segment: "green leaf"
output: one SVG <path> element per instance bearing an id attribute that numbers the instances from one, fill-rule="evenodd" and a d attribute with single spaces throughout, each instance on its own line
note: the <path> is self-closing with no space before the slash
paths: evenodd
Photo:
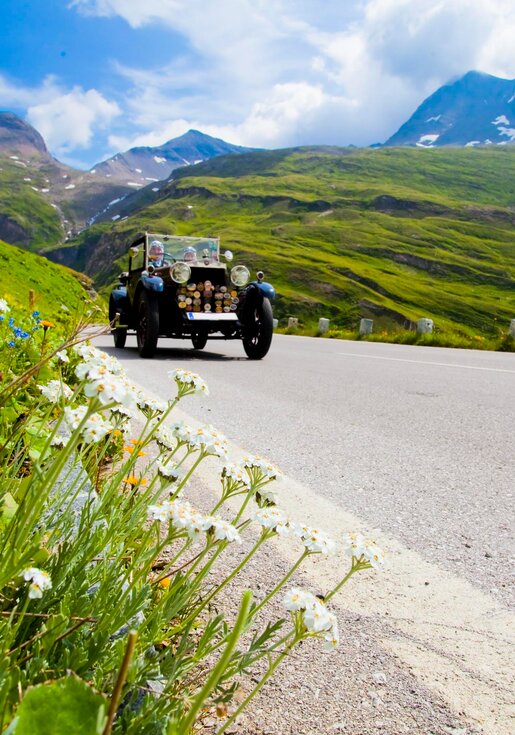
<path id="1" fill-rule="evenodd" d="M 68 677 L 36 686 L 28 690 L 17 710 L 17 719 L 13 735 L 101 735 L 105 723 L 105 712 L 108 706 L 105 698 L 95 692 L 83 681 L 74 677 Z"/>
<path id="2" fill-rule="evenodd" d="M 6 492 L 2 499 L 2 504 L 0 510 L 0 528 L 5 528 L 13 518 L 18 508 L 18 505 L 13 497 L 10 492 Z"/>
<path id="3" fill-rule="evenodd" d="M 27 476 L 23 478 L 15 478 L 10 480 L 10 484 L 13 490 L 13 494 L 17 501 L 21 502 L 24 498 L 29 488 L 33 478 L 31 476 Z"/>

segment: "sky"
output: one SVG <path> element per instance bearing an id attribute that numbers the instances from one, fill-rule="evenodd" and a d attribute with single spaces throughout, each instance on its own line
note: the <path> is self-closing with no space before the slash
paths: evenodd
<path id="1" fill-rule="evenodd" d="M 386 140 L 406 121 L 425 98 L 443 84 L 473 69 L 510 79 L 515 78 L 515 0 L 2 0 L 0 7 L 2 38 L 0 48 L 0 109 L 15 112 L 41 132 L 54 157 L 83 170 L 116 153 L 137 145 L 159 145 L 193 128 L 235 144 L 267 148 L 314 144 L 365 146 Z"/>

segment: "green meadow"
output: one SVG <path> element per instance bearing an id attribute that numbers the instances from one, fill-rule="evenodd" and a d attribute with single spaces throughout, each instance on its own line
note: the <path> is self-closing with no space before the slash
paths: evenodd
<path id="1" fill-rule="evenodd" d="M 261 152 L 220 158 L 175 172 L 174 177 L 155 195 L 147 189 L 123 201 L 116 212 L 126 220 L 114 224 L 105 222 L 88 229 L 77 240 L 59 251 L 59 259 L 90 274 L 100 288 L 107 289 L 117 273 L 127 267 L 126 251 L 134 234 L 144 230 L 189 235 L 220 235 L 223 248 L 233 249 L 235 260 L 265 271 L 265 277 L 277 287 L 276 317 L 298 316 L 303 327 L 311 328 L 321 316 L 330 317 L 334 328 L 355 330 L 361 317 L 374 318 L 376 330 L 405 328 L 421 317 L 432 318 L 438 331 L 498 338 L 515 316 L 515 149 L 504 146 L 480 149 L 351 149 L 309 148 Z"/>
<path id="2" fill-rule="evenodd" d="M 87 276 L 74 272 L 67 268 L 57 265 L 38 255 L 0 241 L 0 297 L 6 300 L 11 306 L 28 311 L 38 310 L 43 318 L 59 321 L 64 305 L 68 313 L 74 313 L 77 317 L 84 309 L 91 297 L 87 290 L 91 288 L 91 281 Z"/>

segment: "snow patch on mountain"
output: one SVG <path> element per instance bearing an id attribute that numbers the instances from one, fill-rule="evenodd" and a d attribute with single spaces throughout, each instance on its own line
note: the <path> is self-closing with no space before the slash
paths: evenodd
<path id="1" fill-rule="evenodd" d="M 510 128 L 502 126 L 497 127 L 501 136 L 502 135 L 508 137 L 511 142 L 515 141 L 515 128 Z"/>
<path id="2" fill-rule="evenodd" d="M 437 114 L 439 115 L 429 117 L 426 121 L 426 123 L 432 122 L 433 121 L 437 122 L 440 120 L 441 116 L 441 114 Z"/>
<path id="3" fill-rule="evenodd" d="M 440 137 L 439 134 L 427 134 L 421 136 L 416 144 L 417 146 L 422 147 L 433 147 L 433 145 L 437 140 Z"/>

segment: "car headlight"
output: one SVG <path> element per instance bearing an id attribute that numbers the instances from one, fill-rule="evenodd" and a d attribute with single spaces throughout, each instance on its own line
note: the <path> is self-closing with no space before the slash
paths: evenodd
<path id="1" fill-rule="evenodd" d="M 250 274 L 249 269 L 242 265 L 239 265 L 232 268 L 230 275 L 231 281 L 235 286 L 241 287 L 245 286 L 248 282 L 250 278 Z"/>
<path id="2" fill-rule="evenodd" d="M 171 277 L 175 283 L 186 283 L 189 279 L 191 275 L 191 270 L 190 266 L 185 263 L 181 262 L 177 262 L 171 267 L 170 272 Z"/>

